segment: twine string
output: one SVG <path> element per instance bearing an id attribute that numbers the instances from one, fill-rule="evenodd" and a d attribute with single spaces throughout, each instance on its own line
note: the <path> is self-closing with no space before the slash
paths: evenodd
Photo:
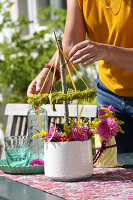
<path id="1" fill-rule="evenodd" d="M 38 111 L 39 121 L 41 129 L 41 131 L 44 131 L 41 120 L 40 111 L 38 106 Z"/>
<path id="2" fill-rule="evenodd" d="M 48 141 L 48 143 L 51 141 L 55 134 L 56 130 L 56 126 L 57 118 L 55 120 L 55 125 L 54 130 L 51 137 Z"/>
<path id="3" fill-rule="evenodd" d="M 108 146 L 106 146 L 106 141 L 105 139 L 102 143 L 101 147 L 99 147 L 94 149 L 98 150 L 94 157 L 93 158 L 93 164 L 95 164 L 101 155 L 104 150 L 108 148 L 116 147 L 118 145 L 116 144 Z"/>
<path id="4" fill-rule="evenodd" d="M 57 66 L 59 55 L 59 51 L 61 52 L 65 61 L 65 64 L 67 68 L 72 84 L 75 91 L 76 91 L 76 87 L 72 78 L 72 76 L 70 70 L 68 66 L 68 61 L 78 75 L 79 77 L 87 88 L 88 90 L 88 87 L 84 80 L 83 80 L 81 76 L 74 66 L 72 62 L 70 62 L 68 57 L 60 48 L 57 53 L 56 60 L 52 63 L 56 65 L 55 66 L 52 80 L 52 84 L 51 88 L 53 85 L 55 77 L 55 73 Z M 77 98 L 77 111 L 78 127 L 79 127 L 80 122 L 80 118 L 84 107 L 84 103 L 85 103 L 84 101 L 81 109 L 80 113 L 79 115 L 79 111 L 78 106 L 79 102 Z M 52 65 L 47 75 L 41 88 L 40 93 L 41 94 L 44 87 L 48 78 L 53 65 Z M 39 116 L 40 125 L 42 130 L 43 130 L 41 120 L 41 119 Z M 51 94 L 49 98 L 50 102 L 51 107 L 52 105 L 51 98 Z M 38 111 L 38 115 L 40 116 L 39 110 Z"/>

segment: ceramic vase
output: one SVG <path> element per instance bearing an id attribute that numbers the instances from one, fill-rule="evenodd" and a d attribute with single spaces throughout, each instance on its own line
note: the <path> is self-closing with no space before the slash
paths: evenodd
<path id="1" fill-rule="evenodd" d="M 44 164 L 45 170 L 45 175 L 50 179 L 57 181 L 76 181 L 89 178 L 93 173 L 93 165 L 92 146 L 91 139 L 84 141 L 56 142 L 52 142 L 46 143 L 45 141 L 44 148 L 44 158 L 45 166 Z"/>

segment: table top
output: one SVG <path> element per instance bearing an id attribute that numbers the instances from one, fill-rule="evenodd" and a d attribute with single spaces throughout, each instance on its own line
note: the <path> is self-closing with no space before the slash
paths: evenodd
<path id="1" fill-rule="evenodd" d="M 118 162 L 120 163 L 124 163 L 124 166 L 123 167 L 128 169 L 132 169 L 133 171 L 133 153 L 121 153 L 123 154 L 118 154 Z"/>
<path id="2" fill-rule="evenodd" d="M 21 183 L 10 180 L 3 177 L 0 177 L 0 200 L 18 200 L 22 198 L 24 200 L 38 200 L 36 199 L 43 200 L 60 200 L 64 198 L 57 197 L 54 195 L 49 194 L 45 192 L 35 189 L 26 185 L 22 184 Z"/>
<path id="3" fill-rule="evenodd" d="M 10 180 L 3 177 L 0 177 L 0 200 L 16 200 L 20 199 L 20 194 L 22 198 L 23 196 L 23 200 L 37 200 L 35 199 L 44 200 L 57 200 L 64 199 L 59 197 L 52 195 L 46 192 L 38 190 L 34 188 L 28 186 L 21 183 Z M 128 169 L 132 169 L 133 171 L 133 153 L 125 153 L 121 154 L 118 154 L 118 162 L 123 163 L 124 163 L 124 167 Z"/>

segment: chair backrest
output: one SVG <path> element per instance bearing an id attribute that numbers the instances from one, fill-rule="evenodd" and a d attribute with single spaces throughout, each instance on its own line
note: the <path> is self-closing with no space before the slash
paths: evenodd
<path id="1" fill-rule="evenodd" d="M 7 104 L 5 108 L 5 115 L 9 116 L 8 117 L 7 120 L 7 124 L 6 129 L 5 136 L 11 136 L 16 135 L 14 136 L 21 135 L 26 135 L 28 134 L 27 127 L 27 114 L 29 110 L 30 109 L 28 104 Z M 42 106 L 47 112 L 48 117 L 48 121 L 49 127 L 55 120 L 56 118 L 57 122 L 58 123 L 63 122 L 64 110 L 64 106 L 60 104 L 55 105 L 56 109 L 56 111 L 53 111 L 50 104 L 49 106 L 48 104 Z M 95 105 L 84 105 L 84 108 L 82 112 L 81 119 L 82 121 L 83 119 L 84 118 L 89 118 L 90 121 L 96 117 L 97 117 L 97 106 Z M 69 117 L 71 118 L 75 118 L 76 121 L 77 119 L 77 105 L 69 105 Z M 5 158 L 5 154 L 4 151 L 3 151 L 1 160 Z M 79 105 L 79 114 L 82 107 L 82 105 Z"/>

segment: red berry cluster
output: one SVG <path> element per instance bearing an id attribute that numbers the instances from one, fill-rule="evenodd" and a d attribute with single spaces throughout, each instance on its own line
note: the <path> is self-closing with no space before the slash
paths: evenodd
<path id="1" fill-rule="evenodd" d="M 59 141 L 63 142 L 66 141 L 68 142 L 72 140 L 72 137 L 67 135 L 61 138 L 60 139 Z"/>

